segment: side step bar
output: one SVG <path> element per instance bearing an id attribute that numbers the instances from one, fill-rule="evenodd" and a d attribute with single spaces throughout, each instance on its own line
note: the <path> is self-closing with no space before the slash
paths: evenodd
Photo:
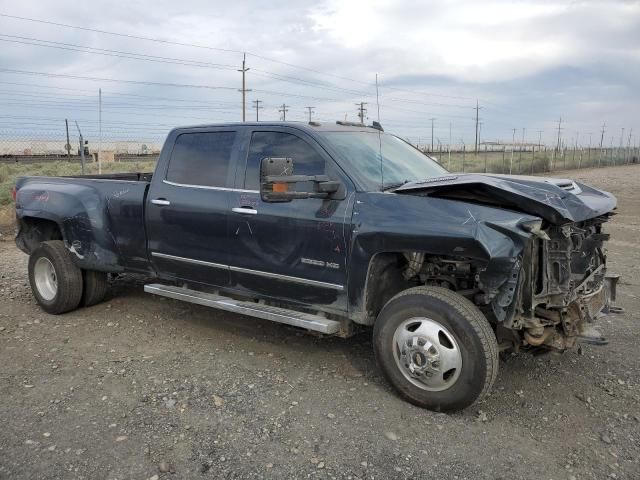
<path id="1" fill-rule="evenodd" d="M 319 332 L 325 334 L 336 334 L 340 332 L 341 323 L 321 316 L 249 301 L 242 301 L 219 295 L 199 291 L 180 287 L 160 284 L 148 284 L 143 287 L 145 292 L 223 310 L 247 315 Z"/>

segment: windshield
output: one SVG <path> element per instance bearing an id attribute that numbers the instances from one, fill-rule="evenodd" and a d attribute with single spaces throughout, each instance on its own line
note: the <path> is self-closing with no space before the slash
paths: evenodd
<path id="1" fill-rule="evenodd" d="M 449 172 L 434 160 L 398 137 L 374 130 L 370 132 L 356 131 L 328 132 L 323 135 L 337 152 L 349 165 L 349 171 L 370 189 L 387 189 L 411 181 L 416 181 L 443 175 Z"/>

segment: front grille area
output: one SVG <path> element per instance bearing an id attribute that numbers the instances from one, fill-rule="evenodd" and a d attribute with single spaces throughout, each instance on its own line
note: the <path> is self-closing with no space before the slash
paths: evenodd
<path id="1" fill-rule="evenodd" d="M 601 216 L 586 221 L 550 228 L 546 230 L 551 240 L 541 241 L 539 248 L 539 257 L 536 279 L 534 306 L 540 304 L 545 304 L 546 308 L 560 308 L 567 307 L 580 294 L 588 294 L 601 286 L 604 280 L 606 260 L 606 251 L 603 244 L 610 236 L 602 232 L 602 224 L 608 220 L 608 216 Z"/>

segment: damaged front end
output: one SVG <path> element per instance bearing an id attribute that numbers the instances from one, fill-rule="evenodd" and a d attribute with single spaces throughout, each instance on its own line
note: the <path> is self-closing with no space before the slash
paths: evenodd
<path id="1" fill-rule="evenodd" d="M 594 322 L 600 315 L 621 311 L 615 305 L 617 276 L 607 275 L 605 242 L 610 236 L 603 232 L 602 226 L 612 214 L 608 213 L 591 219 L 537 230 L 524 251 L 517 286 L 517 294 L 513 302 L 513 314 L 504 319 L 500 326 L 509 330 L 510 339 L 518 341 L 518 346 L 537 349 L 541 348 L 562 351 L 572 347 L 578 342 L 605 344 L 605 340 L 595 328 Z"/>
<path id="2" fill-rule="evenodd" d="M 470 297 L 495 325 L 497 338 L 502 348 L 525 348 L 563 350 L 573 347 L 579 341 L 602 344 L 607 342 L 595 328 L 594 322 L 601 314 L 621 311 L 614 304 L 618 276 L 607 275 L 605 243 L 610 236 L 603 232 L 603 226 L 614 213 L 617 202 L 612 194 L 570 180 L 520 176 L 459 174 L 411 183 L 398 188 L 396 192 L 461 202 L 495 208 L 504 216 L 490 217 L 487 212 L 480 212 L 472 219 L 478 223 L 473 235 L 488 249 L 488 262 L 472 262 L 473 287 L 481 291 Z M 510 216 L 507 211 L 523 213 L 530 216 L 517 219 Z M 507 249 L 511 244 L 517 252 Z"/>

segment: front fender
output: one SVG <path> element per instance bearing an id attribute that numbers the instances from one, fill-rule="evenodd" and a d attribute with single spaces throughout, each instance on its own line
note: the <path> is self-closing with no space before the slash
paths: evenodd
<path id="1" fill-rule="evenodd" d="M 360 193 L 357 198 L 353 214 L 353 229 L 348 287 L 350 317 L 359 323 L 370 323 L 365 310 L 365 290 L 370 263 L 377 254 L 388 252 L 423 252 L 430 256 L 461 257 L 471 259 L 482 266 L 479 281 L 482 288 L 492 301 L 492 306 L 499 320 L 503 320 L 509 313 L 510 308 L 516 296 L 524 249 L 532 235 L 520 227 L 521 223 L 540 220 L 532 215 L 458 201 L 437 198 L 381 193 Z"/>

